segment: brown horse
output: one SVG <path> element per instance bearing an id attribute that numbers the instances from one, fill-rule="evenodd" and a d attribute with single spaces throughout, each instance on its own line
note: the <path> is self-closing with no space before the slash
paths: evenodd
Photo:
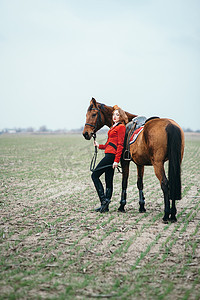
<path id="1" fill-rule="evenodd" d="M 184 150 L 184 133 L 180 126 L 177 123 L 170 119 L 160 118 L 154 118 L 146 122 L 142 131 L 135 142 L 130 145 L 131 160 L 137 165 L 137 186 L 139 190 L 139 212 L 146 212 L 143 191 L 143 183 L 144 165 L 153 165 L 155 173 L 160 183 L 164 196 L 164 214 L 163 221 L 166 222 L 169 220 L 173 222 L 177 221 L 176 217 L 177 209 L 176 211 L 175 200 L 181 199 L 181 166 Z M 92 99 L 86 115 L 86 123 L 83 132 L 83 136 L 88 140 L 90 140 L 94 133 L 105 125 L 112 127 L 112 116 L 113 108 L 97 102 L 93 97 Z M 126 193 L 128 181 L 130 160 L 124 160 L 122 155 L 121 161 L 123 177 L 122 178 L 122 191 L 119 211 L 124 212 L 124 208 L 126 204 Z M 164 164 L 168 159 L 169 161 L 168 180 L 165 174 Z M 129 121 L 136 116 L 127 112 L 126 113 L 129 119 Z M 172 206 L 170 210 L 170 198 L 172 201 Z"/>

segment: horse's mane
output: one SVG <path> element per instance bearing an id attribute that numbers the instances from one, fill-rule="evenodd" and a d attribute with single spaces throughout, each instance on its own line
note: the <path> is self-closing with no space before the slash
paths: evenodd
<path id="1" fill-rule="evenodd" d="M 96 101 L 97 105 L 97 109 L 103 110 L 105 106 L 105 104 L 97 102 Z M 88 109 L 88 111 L 91 111 L 93 108 L 94 107 L 95 109 L 94 104 L 91 104 Z"/>

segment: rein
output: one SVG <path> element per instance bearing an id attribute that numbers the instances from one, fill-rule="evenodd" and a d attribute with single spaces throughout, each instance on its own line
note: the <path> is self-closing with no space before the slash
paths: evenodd
<path id="1" fill-rule="evenodd" d="M 91 161 L 90 167 L 90 171 L 93 172 L 95 168 L 96 161 L 98 150 L 97 151 L 97 146 L 95 146 L 95 151 Z M 92 135 L 95 142 L 96 138 L 96 133 L 92 133 L 94 134 Z"/>

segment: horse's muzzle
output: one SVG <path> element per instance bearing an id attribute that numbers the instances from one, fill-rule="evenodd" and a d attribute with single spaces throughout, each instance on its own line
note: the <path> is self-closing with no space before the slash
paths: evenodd
<path id="1" fill-rule="evenodd" d="M 91 138 L 91 134 L 88 134 L 88 132 L 86 130 L 83 134 L 83 135 L 86 140 L 90 140 Z"/>

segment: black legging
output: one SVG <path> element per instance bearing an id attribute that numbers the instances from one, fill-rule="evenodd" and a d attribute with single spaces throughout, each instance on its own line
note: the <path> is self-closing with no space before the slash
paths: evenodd
<path id="1" fill-rule="evenodd" d="M 112 190 L 113 190 L 113 182 L 114 170 L 112 166 L 106 167 L 106 166 L 111 165 L 113 165 L 115 157 L 115 155 L 110 153 L 106 153 L 105 156 L 99 163 L 93 172 L 91 177 L 96 187 L 96 184 L 100 185 L 102 188 L 103 190 L 103 186 L 99 178 L 103 173 L 105 173 L 105 177 L 106 189 L 109 188 Z M 105 166 L 105 169 L 104 167 Z"/>

